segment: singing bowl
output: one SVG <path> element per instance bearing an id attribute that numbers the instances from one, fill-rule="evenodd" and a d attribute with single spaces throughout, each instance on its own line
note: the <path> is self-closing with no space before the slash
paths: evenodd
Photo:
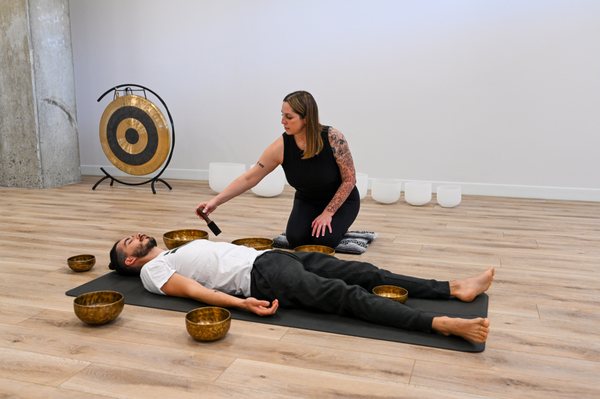
<path id="1" fill-rule="evenodd" d="M 77 272 L 81 272 L 88 271 L 95 265 L 96 259 L 94 255 L 88 254 L 84 254 L 80 255 L 72 256 L 67 259 L 67 264 L 73 271 Z"/>
<path id="2" fill-rule="evenodd" d="M 114 320 L 119 316 L 124 306 L 124 297 L 120 292 L 105 290 L 107 291 L 97 291 L 85 293 L 80 295 L 74 299 L 74 311 L 77 317 L 82 321 L 91 325 L 102 325 Z"/>
<path id="3" fill-rule="evenodd" d="M 163 237 L 163 241 L 168 249 L 172 249 L 180 246 L 194 240 L 199 239 L 208 239 L 208 232 L 203 230 L 191 229 L 184 229 L 180 230 L 175 230 L 164 233 Z"/>
<path id="4" fill-rule="evenodd" d="M 401 196 L 402 186 L 402 181 L 395 179 L 375 179 L 372 181 L 371 192 L 371 196 L 376 202 L 384 204 L 391 204 L 395 203 L 399 200 Z"/>
<path id="5" fill-rule="evenodd" d="M 373 288 L 372 292 L 377 295 L 383 297 L 397 301 L 403 303 L 405 303 L 408 298 L 408 291 L 404 288 L 392 285 L 381 285 Z"/>
<path id="6" fill-rule="evenodd" d="M 231 315 L 228 310 L 220 307 L 204 307 L 194 309 L 188 312 L 185 319 L 187 331 L 192 338 L 199 341 L 214 341 L 222 338 L 226 335 L 230 328 L 231 320 Z"/>
<path id="7" fill-rule="evenodd" d="M 272 239 L 264 238 L 243 238 L 241 239 L 237 239 L 232 241 L 232 243 L 237 245 L 241 245 L 253 248 L 257 250 L 261 250 L 272 249 L 273 241 Z"/>
<path id="8" fill-rule="evenodd" d="M 318 245 L 303 245 L 294 248 L 294 251 L 299 252 L 319 252 L 324 253 L 330 255 L 334 255 L 336 251 L 332 248 L 328 246 Z"/>
<path id="9" fill-rule="evenodd" d="M 414 182 L 405 182 L 405 189 L 404 193 L 405 197 L 405 201 L 409 204 L 415 206 L 421 206 L 426 204 L 430 202 L 432 197 L 432 184 L 428 182 L 412 181 Z"/>
<path id="10" fill-rule="evenodd" d="M 460 204 L 462 196 L 461 187 L 457 185 L 442 185 L 438 186 L 436 195 L 437 201 L 440 206 L 448 208 L 457 206 Z"/>

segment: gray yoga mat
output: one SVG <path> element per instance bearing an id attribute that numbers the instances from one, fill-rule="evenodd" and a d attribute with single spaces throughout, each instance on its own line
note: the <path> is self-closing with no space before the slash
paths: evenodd
<path id="1" fill-rule="evenodd" d="M 485 344 L 474 344 L 455 336 L 446 336 L 439 334 L 404 330 L 375 324 L 353 318 L 299 309 L 284 309 L 280 308 L 274 316 L 262 317 L 238 309 L 229 309 L 234 319 L 347 335 L 419 345 L 466 352 L 482 352 L 485 348 Z M 101 290 L 113 290 L 124 294 L 125 304 L 184 312 L 206 305 L 190 299 L 164 296 L 151 293 L 145 290 L 138 276 L 121 276 L 114 271 L 66 292 L 67 296 L 77 296 L 83 293 Z M 466 303 L 454 299 L 446 300 L 408 299 L 406 305 L 426 312 L 433 315 L 443 315 L 467 318 L 487 317 L 488 303 L 488 295 L 482 294 L 474 302 Z"/>

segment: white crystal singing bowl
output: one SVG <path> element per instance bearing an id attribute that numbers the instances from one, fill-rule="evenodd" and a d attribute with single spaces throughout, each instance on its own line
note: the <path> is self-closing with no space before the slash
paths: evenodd
<path id="1" fill-rule="evenodd" d="M 356 186 L 358 190 L 359 194 L 361 200 L 365 198 L 367 196 L 368 188 L 368 174 L 364 173 L 358 173 L 357 171 L 356 176 Z"/>
<path id="2" fill-rule="evenodd" d="M 457 206 L 461 203 L 462 193 L 461 187 L 457 185 L 441 185 L 437 187 L 437 201 L 440 206 L 449 208 Z"/>
<path id="3" fill-rule="evenodd" d="M 402 183 L 400 180 L 394 179 L 375 179 L 372 181 L 371 192 L 371 197 L 376 201 L 380 203 L 387 204 L 392 204 L 398 201 L 401 195 Z"/>
<path id="4" fill-rule="evenodd" d="M 211 162 L 209 165 L 209 187 L 215 192 L 219 193 L 229 185 L 236 178 L 240 175 L 245 172 L 245 165 L 241 163 L 215 162 Z"/>
<path id="5" fill-rule="evenodd" d="M 254 187 L 250 190 L 255 194 L 264 197 L 273 197 L 279 195 L 283 192 L 285 182 L 285 178 L 283 169 L 279 166 L 266 176 Z"/>
<path id="6" fill-rule="evenodd" d="M 406 182 L 404 190 L 404 197 L 406 202 L 412 205 L 417 206 L 421 206 L 426 204 L 431 201 L 432 193 L 432 187 L 431 183 L 425 182 Z"/>

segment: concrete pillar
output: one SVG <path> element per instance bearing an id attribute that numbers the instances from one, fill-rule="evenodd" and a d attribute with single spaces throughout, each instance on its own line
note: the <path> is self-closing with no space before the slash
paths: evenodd
<path id="1" fill-rule="evenodd" d="M 81 177 L 77 125 L 68 0 L 0 0 L 0 186 L 43 188 L 59 186 L 80 181 Z"/>

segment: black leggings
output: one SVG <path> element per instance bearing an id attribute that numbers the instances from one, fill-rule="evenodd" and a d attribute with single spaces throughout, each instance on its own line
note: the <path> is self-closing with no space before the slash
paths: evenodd
<path id="1" fill-rule="evenodd" d="M 323 245 L 335 248 L 339 243 L 356 218 L 360 208 L 360 198 L 356 186 L 346 200 L 334 215 L 331 222 L 332 232 L 326 231 L 325 235 L 317 238 L 311 235 L 312 231 L 311 223 L 317 216 L 321 214 L 328 204 L 330 200 L 324 201 L 313 201 L 300 199 L 295 196 L 292 210 L 288 220 L 286 231 L 286 236 L 291 249 L 301 245 Z"/>
<path id="2" fill-rule="evenodd" d="M 251 275 L 251 295 L 259 299 L 271 300 L 278 299 L 281 308 L 308 308 L 324 312 L 351 316 L 375 323 L 406 329 L 430 332 L 433 316 L 395 301 L 372 294 L 371 289 L 375 286 L 383 284 L 397 285 L 407 289 L 410 297 L 417 298 L 446 299 L 450 297 L 449 282 L 423 279 L 395 274 L 365 262 L 340 260 L 332 256 L 314 252 L 294 253 L 273 250 L 262 254 L 255 260 Z"/>

